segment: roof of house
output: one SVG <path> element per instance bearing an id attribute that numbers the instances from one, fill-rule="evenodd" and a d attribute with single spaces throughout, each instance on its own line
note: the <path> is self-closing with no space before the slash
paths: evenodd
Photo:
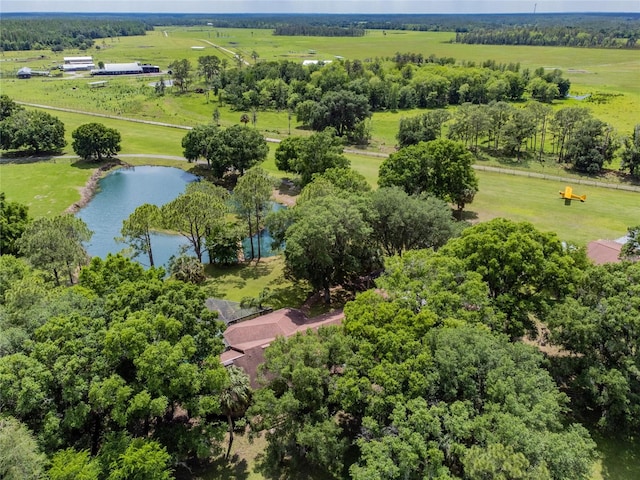
<path id="1" fill-rule="evenodd" d="M 590 242 L 587 246 L 587 256 L 596 264 L 614 263 L 620 261 L 618 257 L 622 248 L 622 244 L 612 240 L 598 240 Z"/>
<path id="2" fill-rule="evenodd" d="M 299 310 L 291 308 L 285 308 L 252 319 L 239 322 L 229 326 L 223 334 L 228 349 L 221 356 L 221 362 L 226 366 L 233 364 L 243 368 L 250 377 L 253 386 L 257 388 L 257 367 L 264 362 L 264 351 L 274 339 L 281 336 L 288 337 L 304 332 L 310 329 L 315 330 L 323 326 L 340 324 L 344 316 L 342 310 L 322 315 L 317 317 L 309 318 Z"/>
<path id="3" fill-rule="evenodd" d="M 28 67 L 22 67 L 22 68 L 18 70 L 17 74 L 20 75 L 31 75 L 32 73 L 32 69 Z"/>

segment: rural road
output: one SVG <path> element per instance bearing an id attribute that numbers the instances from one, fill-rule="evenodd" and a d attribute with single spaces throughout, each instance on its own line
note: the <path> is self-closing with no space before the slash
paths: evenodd
<path id="1" fill-rule="evenodd" d="M 238 54 L 230 50 L 215 44 L 207 40 L 201 39 L 199 40 L 210 45 L 211 46 L 231 55 L 233 58 L 237 58 Z M 242 62 L 243 60 L 244 65 L 249 66 L 250 64 L 248 61 L 243 59 Z"/>
<path id="2" fill-rule="evenodd" d="M 604 188 L 636 192 L 640 192 L 640 187 L 632 185 L 608 183 L 585 179 L 580 179 L 520 170 L 511 169 L 481 165 L 474 165 L 473 168 L 477 170 L 497 173 L 556 181 L 567 182 Z M 186 130 L 190 130 L 194 127 L 161 122 L 105 114 L 88 112 L 67 108 L 16 101 L 15 103 L 22 105 L 38 108 L 84 115 L 158 126 Z M 176 156 L 152 154 L 123 154 L 117 156 L 120 158 L 154 158 L 183 161 L 187 161 L 184 157 Z M 344 153 L 380 158 L 387 158 L 388 154 L 346 148 Z M 265 137 L 266 141 L 272 143 L 280 143 L 281 139 Z M 0 163 L 10 163 L 10 159 L 0 159 Z M 78 158 L 73 156 L 55 157 L 56 158 Z"/>

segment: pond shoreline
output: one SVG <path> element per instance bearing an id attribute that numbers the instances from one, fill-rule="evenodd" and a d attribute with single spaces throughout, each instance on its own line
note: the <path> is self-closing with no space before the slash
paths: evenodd
<path id="1" fill-rule="evenodd" d="M 88 204 L 98 191 L 98 181 L 108 172 L 117 167 L 130 167 L 132 166 L 118 159 L 112 159 L 111 161 L 98 167 L 96 171 L 91 176 L 80 190 L 80 200 L 67 207 L 64 213 L 74 215 L 77 213 Z"/>

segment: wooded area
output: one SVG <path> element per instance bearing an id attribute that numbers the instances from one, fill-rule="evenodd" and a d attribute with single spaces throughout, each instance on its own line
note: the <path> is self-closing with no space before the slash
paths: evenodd
<path id="1" fill-rule="evenodd" d="M 483 188 L 472 165 L 481 153 L 517 163 L 547 157 L 581 174 L 597 175 L 620 153 L 622 171 L 640 176 L 640 128 L 618 133 L 584 107 L 550 105 L 565 97 L 571 85 L 560 70 L 522 69 L 518 63 L 466 62 L 409 52 L 367 61 L 343 59 L 308 66 L 292 61 L 260 61 L 256 51 L 251 66 L 239 53 L 232 61 L 212 55 L 170 62 L 175 88 L 167 89 L 161 76 L 147 95 L 154 103 L 187 97 L 197 87 L 218 97 L 215 109 L 206 95 L 209 122 L 192 126 L 176 144 L 209 180 L 190 183 L 182 194 L 163 206 L 142 204 L 122 223 L 121 233 L 131 255 L 148 257 L 150 270 L 121 255 L 90 259 L 84 248 L 92 234 L 82 220 L 68 214 L 30 218 L 26 205 L 0 198 L 0 477 L 103 480 L 170 479 L 216 461 L 229 465 L 235 435 L 266 438 L 266 447 L 255 468 L 266 478 L 385 479 L 533 479 L 591 480 L 597 456 L 594 431 L 631 438 L 640 424 L 639 334 L 640 313 L 640 225 L 630 225 L 621 263 L 597 266 L 587 258 L 585 250 L 529 223 L 499 218 L 471 225 L 464 212 Z M 242 238 L 252 237 L 240 282 L 261 277 L 260 233 L 266 228 L 280 248 L 287 282 L 321 300 L 313 308 L 345 307 L 342 325 L 274 339 L 264 351 L 265 363 L 253 380 L 241 369 L 221 364 L 224 324 L 204 304 L 215 288 L 205 283 L 215 267 L 237 263 Z M 64 149 L 64 124 L 52 115 L 20 107 L 5 95 L 0 97 L 0 147 L 17 155 Z M 372 113 L 412 108 L 429 109 L 398 121 L 397 149 L 381 161 L 376 188 L 351 167 L 345 144 L 367 144 Z M 279 185 L 262 166 L 270 151 L 256 124 L 259 113 L 289 111 L 289 133 L 274 150 L 271 169 L 288 173 L 299 194 L 291 207 L 271 213 L 271 193 Z M 83 168 L 120 152 L 120 140 L 131 133 L 88 122 L 73 131 L 73 149 L 84 159 L 73 166 Z M 179 252 L 165 269 L 154 267 L 151 231 L 167 230 L 184 236 L 194 253 Z M 235 125 L 220 126 L 218 105 L 235 107 Z M 270 284 L 247 303 L 270 306 Z M 301 135 L 291 135 L 291 116 L 298 120 Z M 439 28 L 435 26 L 403 24 L 405 28 Z M 237 22 L 266 21 L 239 16 Z"/>

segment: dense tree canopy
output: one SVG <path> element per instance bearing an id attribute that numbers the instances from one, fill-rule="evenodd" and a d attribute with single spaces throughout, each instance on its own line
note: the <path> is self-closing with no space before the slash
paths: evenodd
<path id="1" fill-rule="evenodd" d="M 96 16 L 81 18 L 45 18 L 41 17 L 12 19 L 4 18 L 2 36 L 0 40 L 0 47 L 5 51 L 51 49 L 55 51 L 71 48 L 85 50 L 93 46 L 94 39 L 135 35 L 143 35 L 152 28 L 151 24 L 139 19 L 130 19 L 107 17 L 96 18 Z"/>
<path id="2" fill-rule="evenodd" d="M 432 197 L 409 196 L 400 187 L 382 187 L 371 194 L 373 236 L 387 255 L 401 255 L 404 251 L 423 248 L 439 248 L 458 232 L 457 223 L 452 219 L 450 207 L 442 200 Z"/>
<path id="3" fill-rule="evenodd" d="M 298 115 L 298 120 L 305 124 L 309 124 L 315 131 L 322 131 L 329 127 L 335 129 L 337 135 L 341 137 L 353 132 L 357 124 L 371 116 L 368 99 L 364 95 L 359 95 L 351 91 L 343 90 L 330 91 L 325 94 L 320 101 L 310 107 L 308 118 L 303 110 L 299 110 Z"/>
<path id="4" fill-rule="evenodd" d="M 98 123 L 88 123 L 80 126 L 72 132 L 73 140 L 72 145 L 74 152 L 82 158 L 86 160 L 94 159 L 101 162 L 103 158 L 109 158 L 117 154 L 121 148 L 121 135 L 117 130 Z"/>
<path id="5" fill-rule="evenodd" d="M 188 458 L 207 457 L 222 438 L 226 422 L 217 418 L 221 413 L 220 394 L 228 379 L 218 357 L 223 348 L 220 333 L 222 325 L 216 321 L 216 315 L 204 307 L 204 294 L 198 287 L 180 282 L 162 280 L 163 270 L 147 270 L 123 257 L 109 255 L 106 260 L 95 258 L 80 274 L 79 285 L 67 291 L 77 293 L 76 310 L 50 315 L 31 335 L 30 348 L 0 357 L 0 402 L 4 414 L 12 415 L 26 424 L 35 434 L 41 446 L 49 453 L 74 446 L 78 453 L 67 452 L 67 475 L 71 464 L 91 470 L 82 451 L 86 450 L 99 459 L 102 478 L 171 478 L 170 466 Z M 55 456 L 54 466 L 62 479 L 60 458 Z M 84 301 L 88 308 L 78 308 Z"/>
<path id="6" fill-rule="evenodd" d="M 202 257 L 205 247 L 207 235 L 218 225 L 224 221 L 224 216 L 228 210 L 226 203 L 228 194 L 226 190 L 203 181 L 189 184 L 186 191 L 171 202 L 162 206 L 161 211 L 162 222 L 165 227 L 178 232 L 188 240 L 199 262 L 202 262 Z"/>
<path id="7" fill-rule="evenodd" d="M 296 208 L 296 221 L 286 229 L 284 255 L 287 269 L 295 278 L 308 280 L 314 289 L 323 292 L 325 301 L 330 302 L 330 288 L 353 280 L 357 277 L 369 272 L 373 261 L 370 240 L 371 228 L 364 219 L 361 211 L 348 199 L 324 196 L 303 204 Z"/>
<path id="8" fill-rule="evenodd" d="M 182 144 L 185 158 L 191 162 L 197 161 L 201 158 L 205 159 L 216 177 L 222 178 L 228 172 L 238 171 L 242 176 L 244 171 L 265 160 L 268 153 L 268 148 L 265 140 L 256 129 L 235 125 L 224 130 L 213 124 L 196 126 L 183 137 Z"/>
<path id="9" fill-rule="evenodd" d="M 227 169 L 227 158 L 228 154 L 224 140 L 224 135 L 222 130 L 212 123 L 207 125 L 198 125 L 188 132 L 182 139 L 183 155 L 190 162 L 196 162 L 201 158 L 205 159 L 209 167 L 213 169 L 216 176 L 222 177 Z"/>
<path id="10" fill-rule="evenodd" d="M 299 174 L 303 186 L 311 182 L 314 174 L 321 173 L 328 169 L 335 168 L 345 168 L 349 166 L 349 161 L 342 153 L 343 144 L 341 139 L 337 137 L 332 129 L 327 129 L 305 138 L 297 137 L 290 137 L 282 141 L 276 152 L 276 166 L 281 170 Z"/>
<path id="11" fill-rule="evenodd" d="M 577 275 L 575 258 L 565 248 L 558 237 L 553 233 L 544 233 L 537 230 L 532 224 L 525 222 L 517 223 L 503 218 L 499 218 L 476 225 L 463 231 L 461 237 L 454 239 L 443 248 L 444 253 L 458 258 L 464 262 L 468 269 L 479 272 L 489 287 L 490 297 L 496 309 L 506 315 L 504 327 L 500 330 L 515 338 L 522 335 L 527 331 L 533 331 L 532 313 L 542 319 L 555 302 L 562 299 L 570 291 L 573 278 Z"/>
<path id="12" fill-rule="evenodd" d="M 4 417 L 0 419 L 0 478 L 7 480 L 38 480 L 44 477 L 46 461 L 46 457 L 41 451 L 33 435 L 24 424 L 11 417 Z"/>
<path id="13" fill-rule="evenodd" d="M 624 171 L 628 171 L 631 176 L 640 176 L 640 124 L 635 126 L 635 127 L 631 136 L 624 139 L 623 150 L 621 156 L 621 162 L 620 169 Z"/>
<path id="14" fill-rule="evenodd" d="M 57 118 L 45 112 L 34 110 L 17 109 L 9 116 L 0 122 L 0 147 L 5 150 L 12 149 L 25 149 L 37 153 L 51 151 L 56 152 L 61 150 L 66 145 L 64 124 Z"/>
<path id="15" fill-rule="evenodd" d="M 477 178 L 472 167 L 472 157 L 460 143 L 445 139 L 424 142 L 401 149 L 384 160 L 380 167 L 378 184 L 382 187 L 396 186 L 403 188 L 409 195 L 424 193 L 437 197 L 457 205 L 459 210 L 472 201 L 478 186 Z"/>
<path id="16" fill-rule="evenodd" d="M 386 272 L 377 283 L 383 292 L 367 291 L 345 307 L 344 331 L 332 329 L 278 340 L 266 351 L 265 376 L 266 388 L 259 390 L 249 413 L 253 429 L 267 432 L 268 448 L 261 467 L 275 475 L 295 476 L 295 469 L 305 465 L 339 478 L 386 478 L 390 479 L 457 478 L 510 478 L 589 479 L 596 447 L 583 426 L 565 423 L 564 414 L 567 401 L 543 367 L 543 358 L 533 347 L 509 342 L 507 337 L 490 332 L 489 328 L 500 328 L 500 313 L 492 308 L 488 287 L 479 273 L 467 271 L 463 260 L 428 251 L 415 251 L 389 260 Z"/>
<path id="17" fill-rule="evenodd" d="M 45 270 L 53 274 L 56 284 L 60 285 L 63 273 L 68 275 L 69 283 L 74 284 L 74 275 L 76 268 L 87 263 L 88 256 L 82 243 L 90 240 L 92 233 L 81 219 L 71 215 L 61 215 L 51 218 L 42 217 L 35 220 L 28 225 L 18 243 L 19 250 L 34 267 Z"/>
<path id="18" fill-rule="evenodd" d="M 573 134 L 566 144 L 566 152 L 563 158 L 564 161 L 573 165 L 576 170 L 587 173 L 597 173 L 601 171 L 604 165 L 610 163 L 618 146 L 618 142 L 613 133 L 612 127 L 597 119 L 589 118 L 581 122 L 577 125 Z"/>
<path id="19" fill-rule="evenodd" d="M 553 341 L 568 350 L 578 355 L 569 361 L 568 380 L 574 389 L 575 401 L 584 412 L 591 411 L 599 415 L 599 425 L 607 429 L 618 431 L 636 431 L 640 423 L 640 379 L 637 374 L 640 361 L 639 335 L 640 323 L 640 263 L 624 263 L 590 267 L 579 280 L 574 293 L 547 317 Z"/>
<path id="20" fill-rule="evenodd" d="M 0 255 L 7 254 L 14 255 L 18 254 L 17 240 L 21 237 L 29 222 L 28 207 L 17 202 L 10 202 L 6 200 L 4 192 L 0 192 Z"/>

